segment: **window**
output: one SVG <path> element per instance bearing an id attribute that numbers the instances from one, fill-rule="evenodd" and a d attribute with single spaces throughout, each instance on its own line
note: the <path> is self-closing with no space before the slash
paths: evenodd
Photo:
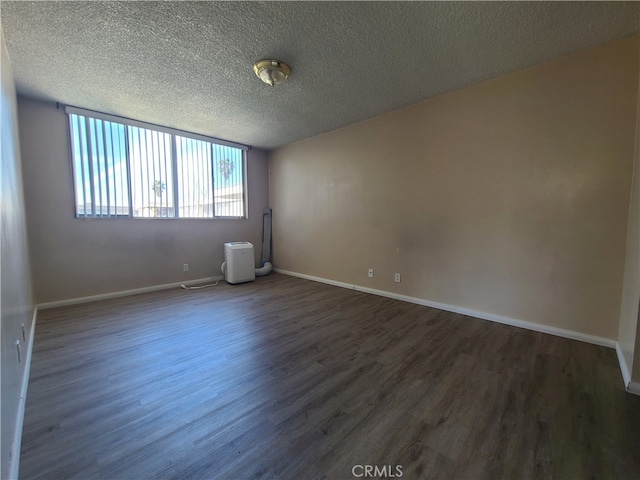
<path id="1" fill-rule="evenodd" d="M 69 118 L 75 194 L 76 217 L 85 218 L 127 217 L 142 218 L 246 218 L 245 179 L 246 164 L 245 153 L 248 147 L 197 135 L 70 107 L 66 108 Z"/>

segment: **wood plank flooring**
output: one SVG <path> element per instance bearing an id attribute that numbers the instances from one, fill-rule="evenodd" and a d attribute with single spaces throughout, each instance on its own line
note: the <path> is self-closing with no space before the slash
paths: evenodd
<path id="1" fill-rule="evenodd" d="M 352 479 L 355 465 L 387 466 L 387 477 L 399 465 L 404 479 L 640 478 L 640 398 L 624 392 L 614 350 L 286 276 L 274 274 L 247 284 L 190 291 L 178 289 L 42 311 L 38 318 L 25 418 L 20 471 L 22 479 L 222 479 Z"/>

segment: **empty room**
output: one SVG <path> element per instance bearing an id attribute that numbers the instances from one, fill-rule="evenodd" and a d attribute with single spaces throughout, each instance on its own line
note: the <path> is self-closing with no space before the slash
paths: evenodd
<path id="1" fill-rule="evenodd" d="M 522 479 L 639 479 L 640 471 L 640 2 L 166 2 L 111 1 L 33 2 L 0 2 L 1 98 L 1 479 L 10 479 Z"/>

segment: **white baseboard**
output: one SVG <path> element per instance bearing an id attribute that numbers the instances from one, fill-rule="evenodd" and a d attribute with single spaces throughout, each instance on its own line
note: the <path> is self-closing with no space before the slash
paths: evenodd
<path id="1" fill-rule="evenodd" d="M 620 368 L 622 375 L 625 388 L 628 393 L 634 394 L 640 396 L 640 383 L 631 380 L 631 371 L 625 357 L 619 344 L 617 341 L 615 347 Z"/>
<path id="2" fill-rule="evenodd" d="M 178 288 L 182 285 L 194 285 L 224 279 L 223 275 L 199 279 L 172 283 L 139 288 L 108 293 L 82 297 L 51 302 L 39 303 L 37 307 L 41 310 L 64 306 L 79 304 L 120 297 L 156 291 Z"/>
<path id="3" fill-rule="evenodd" d="M 456 313 L 530 330 L 554 335 L 610 348 L 615 348 L 616 341 L 612 339 L 586 334 L 579 332 L 511 318 L 503 316 L 423 299 L 370 288 L 361 286 L 288 271 L 276 268 L 274 271 L 279 273 L 340 287 L 394 299 Z"/>
<path id="4" fill-rule="evenodd" d="M 640 383 L 632 381 L 628 384 L 627 388 L 627 392 L 640 396 Z"/>
<path id="5" fill-rule="evenodd" d="M 29 379 L 36 324 L 37 319 L 38 307 L 35 305 L 29 333 L 29 337 L 26 344 L 25 366 L 21 383 L 21 388 L 15 425 L 14 437 L 12 442 L 11 455 L 9 467 L 9 480 L 17 480 L 19 475 L 19 468 L 21 444 L 27 394 Z"/>
<path id="6" fill-rule="evenodd" d="M 615 347 L 616 352 L 619 364 L 623 379 L 625 388 L 628 390 L 628 387 L 631 381 L 631 375 L 630 370 L 621 348 L 619 342 L 616 342 Z"/>

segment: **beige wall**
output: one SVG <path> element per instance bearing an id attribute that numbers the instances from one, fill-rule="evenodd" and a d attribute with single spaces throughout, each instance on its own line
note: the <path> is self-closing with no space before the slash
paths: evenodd
<path id="1" fill-rule="evenodd" d="M 1 146 L 0 167 L 0 221 L 1 231 L 0 254 L 0 280 L 1 354 L 1 389 L 2 393 L 1 410 L 1 465 L 0 478 L 4 479 L 9 478 L 10 454 L 17 425 L 17 421 L 23 377 L 25 372 L 27 348 L 22 336 L 22 326 L 24 322 L 27 341 L 32 327 L 33 308 L 26 228 L 18 129 L 15 87 L 11 67 L 2 32 L 0 27 L 1 74 L 0 123 Z M 22 363 L 18 362 L 15 342 L 19 340 L 22 353 Z M 13 452 L 13 458 L 20 452 Z"/>
<path id="2" fill-rule="evenodd" d="M 74 219 L 72 175 L 66 113 L 54 105 L 20 97 L 18 103 L 24 170 L 26 203 L 31 241 L 30 250 L 33 267 L 34 291 L 38 303 L 49 302 L 221 275 L 220 266 L 223 261 L 223 243 L 231 241 L 251 241 L 255 246 L 256 260 L 260 258 L 263 207 L 268 206 L 268 183 L 266 154 L 258 149 L 248 152 L 248 189 L 249 220 L 161 219 Z M 183 263 L 190 263 L 190 272 L 183 273 Z"/>
<path id="3" fill-rule="evenodd" d="M 638 35 L 562 58 L 270 152 L 270 202 L 274 212 L 274 263 L 277 268 L 382 290 L 612 339 L 617 339 L 633 157 L 638 86 Z M 393 283 L 393 272 L 402 273 L 402 284 Z M 375 268 L 375 278 L 367 279 L 368 267 Z"/>

